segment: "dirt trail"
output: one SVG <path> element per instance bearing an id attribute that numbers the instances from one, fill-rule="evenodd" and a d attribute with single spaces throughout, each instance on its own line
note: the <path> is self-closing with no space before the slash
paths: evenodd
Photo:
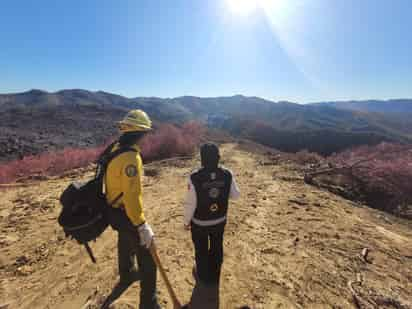
<path id="1" fill-rule="evenodd" d="M 242 192 L 242 199 L 231 204 L 225 239 L 225 255 L 221 292 L 222 308 L 233 308 L 245 304 L 258 308 L 354 308 L 352 298 L 347 282 L 362 278 L 362 285 L 353 285 L 361 298 L 362 308 L 412 308 L 412 224 L 375 210 L 360 206 L 329 193 L 304 184 L 301 176 L 292 165 L 271 165 L 270 158 L 243 150 L 234 144 L 225 144 L 222 149 L 223 164 L 234 172 Z M 60 209 L 58 195 L 77 175 L 59 180 L 44 181 L 28 188 L 15 188 L 3 191 L 0 207 L 0 308 L 81 308 L 88 299 L 95 299 L 110 292 L 117 279 L 116 236 L 110 228 L 92 246 L 98 261 L 97 265 L 92 264 L 83 248 L 66 238 L 55 221 Z M 191 268 L 193 264 L 193 251 L 189 233 L 183 230 L 181 203 L 186 189 L 187 176 L 198 163 L 197 159 L 151 165 L 150 169 L 157 170 L 159 175 L 144 178 L 144 196 L 146 215 L 155 232 L 160 255 L 180 298 L 186 302 L 189 298 L 193 283 Z M 137 308 L 139 284 L 134 284 L 115 304 L 113 308 Z M 158 282 L 161 304 L 166 308 L 172 307 L 160 275 Z M 369 248 L 368 263 L 360 257 L 363 248 Z"/>

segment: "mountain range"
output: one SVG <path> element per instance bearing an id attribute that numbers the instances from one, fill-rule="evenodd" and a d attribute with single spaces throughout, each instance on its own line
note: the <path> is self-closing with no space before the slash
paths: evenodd
<path id="1" fill-rule="evenodd" d="M 236 136 L 246 137 L 266 145 L 288 151 L 296 151 L 304 148 L 326 155 L 354 145 L 363 144 L 372 144 L 384 141 L 407 143 L 412 142 L 412 99 L 402 99 L 382 101 L 374 100 L 365 101 L 325 102 L 306 104 L 300 104 L 283 101 L 275 102 L 257 97 L 236 96 L 205 98 L 186 96 L 171 98 L 143 97 L 130 98 L 102 91 L 93 92 L 80 89 L 51 92 L 32 90 L 26 92 L 0 95 L 0 156 L 2 161 L 69 146 L 75 147 L 96 145 L 116 134 L 115 121 L 119 120 L 126 111 L 135 108 L 142 108 L 157 122 L 168 122 L 179 123 L 190 120 L 202 121 L 215 128 L 225 130 Z"/>

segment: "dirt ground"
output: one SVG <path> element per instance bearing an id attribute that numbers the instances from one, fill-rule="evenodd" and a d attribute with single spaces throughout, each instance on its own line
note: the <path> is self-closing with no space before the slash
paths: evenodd
<path id="1" fill-rule="evenodd" d="M 245 304 L 255 308 L 356 308 L 349 286 L 351 282 L 361 308 L 412 308 L 412 223 L 343 199 L 330 193 L 305 184 L 302 176 L 292 165 L 271 163 L 266 155 L 248 151 L 236 144 L 225 144 L 222 148 L 223 164 L 233 171 L 242 192 L 241 199 L 231 203 L 225 237 L 225 253 L 221 287 L 221 308 L 236 308 Z M 84 308 L 95 308 L 93 303 L 110 292 L 117 279 L 116 233 L 109 228 L 92 246 L 98 263 L 92 264 L 85 250 L 73 241 L 66 239 L 56 219 L 60 210 L 58 196 L 68 183 L 79 177 L 78 172 L 64 178 L 42 181 L 28 187 L 9 188 L 1 191 L 0 212 L 0 308 L 82 308 L 90 299 L 92 304 Z M 156 163 L 147 167 L 151 176 L 144 177 L 144 199 L 146 216 L 155 233 L 160 256 L 181 301 L 188 302 L 194 282 L 191 273 L 194 260 L 190 232 L 183 230 L 182 202 L 187 186 L 187 176 L 199 163 L 199 159 Z M 113 305 L 113 308 L 137 308 L 140 284 L 136 283 Z M 159 274 L 158 285 L 162 308 L 173 308 L 165 287 Z M 366 247 L 369 251 L 366 262 L 361 253 Z"/>

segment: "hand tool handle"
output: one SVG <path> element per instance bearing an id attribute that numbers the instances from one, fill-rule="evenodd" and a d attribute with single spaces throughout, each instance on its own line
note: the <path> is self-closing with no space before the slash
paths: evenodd
<path id="1" fill-rule="evenodd" d="M 150 252 L 156 264 L 159 269 L 160 273 L 164 280 L 169 294 L 171 298 L 173 303 L 174 309 L 181 309 L 181 304 L 178 299 L 173 289 L 165 271 L 162 265 L 159 257 L 157 253 L 156 247 L 153 240 L 152 239 L 152 243 L 150 247 Z"/>

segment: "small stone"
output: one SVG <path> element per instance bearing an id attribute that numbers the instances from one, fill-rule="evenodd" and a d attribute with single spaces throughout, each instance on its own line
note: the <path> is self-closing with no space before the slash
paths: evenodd
<path id="1" fill-rule="evenodd" d="M 266 249 L 262 249 L 261 252 L 261 253 L 266 254 L 273 254 L 277 251 L 273 248 L 264 248 Z"/>
<path id="2" fill-rule="evenodd" d="M 17 273 L 20 275 L 26 276 L 32 274 L 34 271 L 32 267 L 28 265 L 25 265 L 17 268 Z"/>
<path id="3" fill-rule="evenodd" d="M 27 264 L 29 261 L 29 259 L 24 255 L 17 257 L 15 263 L 13 264 L 20 266 Z"/>

